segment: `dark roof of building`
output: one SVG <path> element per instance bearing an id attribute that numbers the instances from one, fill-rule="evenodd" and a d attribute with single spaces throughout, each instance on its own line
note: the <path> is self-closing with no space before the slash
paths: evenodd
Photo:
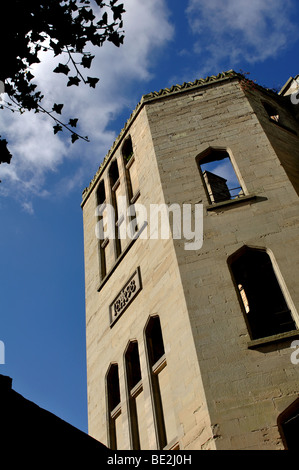
<path id="1" fill-rule="evenodd" d="M 0 374 L 0 459 L 7 457 L 12 464 L 16 462 L 28 463 L 39 462 L 40 468 L 44 468 L 45 464 L 56 462 L 55 468 L 60 468 L 59 463 L 75 464 L 84 459 L 87 467 L 97 459 L 99 463 L 107 451 L 107 447 L 87 434 L 27 399 L 12 389 L 12 378 Z"/>

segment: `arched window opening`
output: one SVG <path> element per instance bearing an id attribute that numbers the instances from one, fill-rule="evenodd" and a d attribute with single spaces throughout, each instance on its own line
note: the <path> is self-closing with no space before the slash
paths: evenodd
<path id="1" fill-rule="evenodd" d="M 121 406 L 120 393 L 119 378 L 118 365 L 112 363 L 107 374 L 106 383 L 107 387 L 108 429 L 108 446 L 112 449 L 116 450 L 118 448 L 118 437 L 121 433 L 121 422 L 120 418 L 121 414 Z"/>
<path id="2" fill-rule="evenodd" d="M 134 205 L 138 198 L 140 194 L 138 177 L 137 170 L 133 148 L 132 140 L 130 136 L 126 138 L 122 147 L 122 155 L 124 164 L 125 172 L 126 184 L 128 200 L 131 207 L 130 212 L 129 221 L 131 224 L 131 228 L 135 227 L 135 232 L 138 232 L 138 227 L 136 218 L 136 214 L 135 210 Z M 131 236 L 134 236 L 135 233 L 132 233 Z"/>
<path id="3" fill-rule="evenodd" d="M 143 391 L 141 371 L 138 346 L 137 341 L 131 341 L 125 355 L 127 383 L 128 392 L 129 414 L 131 441 L 131 445 L 132 449 L 137 450 L 141 449 L 144 439 L 144 408 L 143 397 L 141 397 Z"/>
<path id="4" fill-rule="evenodd" d="M 296 329 L 296 325 L 273 268 L 270 256 L 265 250 L 245 247 L 234 256 L 232 261 L 229 261 L 230 267 L 238 292 L 240 300 L 251 335 L 252 339 L 257 339 L 291 331 Z"/>
<path id="5" fill-rule="evenodd" d="M 100 273 L 101 281 L 106 275 L 107 271 L 106 254 L 105 249 L 107 245 L 108 239 L 104 240 L 104 233 L 105 229 L 104 225 L 105 215 L 105 210 L 106 198 L 104 182 L 103 180 L 99 183 L 96 194 L 97 200 L 97 212 L 99 225 L 100 229 L 99 238 L 99 253 L 100 269 Z"/>
<path id="6" fill-rule="evenodd" d="M 121 252 L 121 245 L 119 235 L 119 226 L 120 224 L 118 210 L 118 198 L 121 194 L 120 182 L 118 166 L 116 159 L 111 164 L 109 170 L 109 176 L 111 191 L 112 206 L 113 206 L 115 217 L 114 223 L 114 227 L 115 233 L 114 232 L 115 252 L 115 257 L 116 259 L 120 256 Z"/>
<path id="7" fill-rule="evenodd" d="M 122 153 L 125 163 L 127 164 L 133 156 L 133 147 L 131 137 L 129 136 L 124 142 L 123 146 L 122 147 Z"/>
<path id="8" fill-rule="evenodd" d="M 244 196 L 244 192 L 237 177 L 229 155 L 226 150 L 209 148 L 209 149 L 198 156 L 197 159 L 198 165 L 201 175 L 207 194 L 210 203 L 212 204 L 238 198 Z"/>
<path id="9" fill-rule="evenodd" d="M 152 391 L 153 408 L 155 421 L 158 445 L 159 449 L 163 449 L 167 444 L 167 439 L 163 405 L 162 394 L 160 383 L 161 381 L 159 377 L 163 370 L 166 366 L 166 362 L 164 346 L 161 328 L 160 320 L 158 316 L 150 317 L 145 333 L 149 366 Z"/>

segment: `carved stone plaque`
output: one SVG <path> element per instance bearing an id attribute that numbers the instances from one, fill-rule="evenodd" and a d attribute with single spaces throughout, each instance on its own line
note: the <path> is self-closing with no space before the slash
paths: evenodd
<path id="1" fill-rule="evenodd" d="M 111 327 L 114 323 L 123 313 L 135 298 L 142 288 L 140 270 L 139 266 L 134 272 L 111 304 L 109 308 L 110 322 Z"/>

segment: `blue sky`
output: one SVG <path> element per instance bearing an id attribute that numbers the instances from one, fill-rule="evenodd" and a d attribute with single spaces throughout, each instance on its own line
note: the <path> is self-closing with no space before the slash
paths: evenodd
<path id="1" fill-rule="evenodd" d="M 98 51 L 90 75 L 99 76 L 100 80 L 95 90 L 88 87 L 66 87 L 65 77 L 50 73 L 57 61 L 45 54 L 41 63 L 32 69 L 38 86 L 50 98 L 48 103 L 64 103 L 65 117 L 79 117 L 79 132 L 90 137 L 90 143 L 78 141 L 72 145 L 66 133 L 53 135 L 52 122 L 43 116 L 27 113 L 21 116 L 4 110 L 0 112 L 0 134 L 8 140 L 13 159 L 10 165 L 2 164 L 0 168 L 0 215 L 1 292 L 0 303 L 0 339 L 5 345 L 5 364 L 0 365 L 0 373 L 13 378 L 13 386 L 16 391 L 87 433 L 87 416 L 83 231 L 80 203 L 82 191 L 89 183 L 113 142 L 143 94 L 231 69 L 250 72 L 250 78 L 267 87 L 281 88 L 289 77 L 298 75 L 299 17 L 299 6 L 296 0 L 182 0 L 124 0 L 126 12 L 124 16 L 125 42 L 120 49 L 108 44 Z"/>

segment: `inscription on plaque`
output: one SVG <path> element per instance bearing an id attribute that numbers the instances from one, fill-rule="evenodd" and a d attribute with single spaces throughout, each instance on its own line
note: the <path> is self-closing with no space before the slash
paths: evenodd
<path id="1" fill-rule="evenodd" d="M 130 304 L 135 298 L 141 289 L 142 287 L 141 282 L 140 269 L 139 266 L 123 287 L 117 296 L 112 303 L 109 308 L 110 320 L 110 327 L 118 319 Z"/>

